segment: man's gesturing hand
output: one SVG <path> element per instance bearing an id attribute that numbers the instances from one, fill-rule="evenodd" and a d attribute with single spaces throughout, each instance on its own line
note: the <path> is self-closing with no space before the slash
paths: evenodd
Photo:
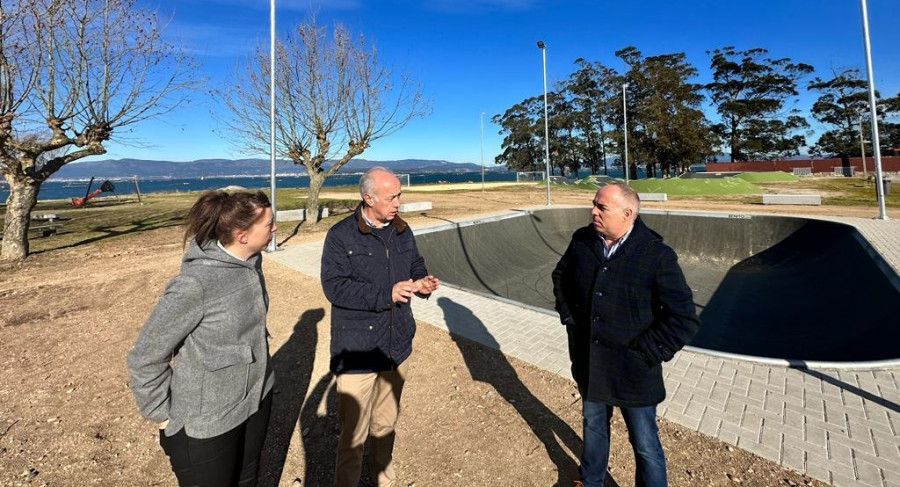
<path id="1" fill-rule="evenodd" d="M 440 281 L 431 274 L 418 280 L 414 281 L 411 279 L 406 281 L 402 281 L 395 284 L 392 289 L 392 301 L 395 303 L 407 303 L 413 294 L 429 295 L 439 287 Z"/>
<path id="2" fill-rule="evenodd" d="M 396 283 L 392 289 L 391 295 L 393 303 L 407 303 L 409 299 L 416 291 L 416 285 L 412 279 Z"/>
<path id="3" fill-rule="evenodd" d="M 429 275 L 416 281 L 415 280 L 416 292 L 424 295 L 429 295 L 439 287 L 440 281 L 432 275 Z"/>

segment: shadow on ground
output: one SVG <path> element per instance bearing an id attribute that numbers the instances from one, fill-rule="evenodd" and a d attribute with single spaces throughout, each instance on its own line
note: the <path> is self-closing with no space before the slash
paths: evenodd
<path id="1" fill-rule="evenodd" d="M 508 402 L 525 421 L 543 445 L 547 455 L 556 467 L 558 477 L 555 486 L 571 486 L 578 477 L 578 463 L 574 455 L 581 455 L 582 442 L 578 434 L 564 421 L 538 399 L 523 383 L 505 355 L 499 349 L 499 345 L 481 321 L 468 308 L 442 296 L 437 302 L 444 313 L 444 320 L 448 325 L 451 337 L 458 347 L 474 381 L 490 384 L 504 400 Z M 610 475 L 606 483 L 607 487 L 618 487 Z"/>
<path id="2" fill-rule="evenodd" d="M 333 473 L 333 456 L 337 438 L 333 431 L 336 402 L 330 394 L 332 379 L 330 372 L 320 378 L 309 394 L 318 336 L 317 326 L 326 313 L 323 308 L 315 308 L 304 312 L 299 318 L 288 341 L 271 357 L 276 379 L 272 413 L 260 467 L 260 486 L 277 486 L 282 476 L 292 436 L 296 433 L 304 447 L 306 464 L 301 485 L 330 485 Z M 324 400 L 327 412 L 324 417 L 319 415 L 318 410 Z"/>

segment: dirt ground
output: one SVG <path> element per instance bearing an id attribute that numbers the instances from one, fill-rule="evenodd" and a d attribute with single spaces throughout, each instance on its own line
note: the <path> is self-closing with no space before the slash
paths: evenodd
<path id="1" fill-rule="evenodd" d="M 0 486 L 175 485 L 166 457 L 158 446 L 155 426 L 138 415 L 128 387 L 125 356 L 167 281 L 177 272 L 181 253 L 180 228 L 168 227 L 37 254 L 18 264 L 0 265 Z M 574 383 L 420 322 L 395 447 L 399 486 L 535 486 L 570 485 L 577 475 L 577 455 L 580 450 L 580 404 Z M 328 372 L 329 308 L 318 281 L 275 263 L 264 263 L 271 303 L 268 320 L 277 382 L 273 415 L 263 461 L 261 486 L 326 486 L 331 482 L 338 427 L 332 377 Z M 672 485 L 821 485 L 809 478 L 684 427 L 659 420 Z M 533 190 L 491 192 L 404 194 L 406 201 L 432 200 L 436 211 L 408 217 L 415 226 L 464 219 L 483 213 L 544 204 L 545 193 Z M 633 485 L 634 462 L 621 418 L 615 419 L 610 485 Z M 736 211 L 771 209 L 688 201 L 645 206 Z M 587 204 L 592 196 L 585 192 L 555 192 L 554 203 Z M 323 229 L 301 226 L 285 245 L 324 237 Z M 842 215 L 873 216 L 874 209 L 840 208 Z M 785 211 L 812 212 L 807 208 L 781 208 Z"/>

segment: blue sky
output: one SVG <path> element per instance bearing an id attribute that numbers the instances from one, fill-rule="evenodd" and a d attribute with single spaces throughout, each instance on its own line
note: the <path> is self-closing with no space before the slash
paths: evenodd
<path id="1" fill-rule="evenodd" d="M 380 61 L 398 72 L 408 72 L 419 80 L 434 109 L 429 117 L 413 121 L 400 132 L 375 142 L 361 157 L 369 160 L 426 159 L 481 163 L 480 115 L 484 112 L 484 163 L 491 166 L 503 139 L 489 119 L 526 98 L 542 93 L 542 58 L 535 41 L 543 40 L 546 45 L 548 85 L 564 79 L 573 71 L 576 57 L 600 62 L 621 71 L 624 65 L 613 52 L 632 44 L 646 56 L 683 51 L 699 71 L 697 82 L 706 83 L 710 78 L 708 50 L 733 45 L 739 49 L 766 47 L 772 57 L 786 57 L 815 66 L 817 76 L 828 77 L 832 68 L 855 67 L 865 70 L 859 0 L 728 0 L 560 1 L 538 0 L 277 0 L 277 31 L 282 34 L 304 20 L 313 9 L 320 24 L 338 21 L 378 45 Z M 214 86 L 233 74 L 258 43 L 268 46 L 269 1 L 263 0 L 140 0 L 143 5 L 157 10 L 162 18 L 171 19 L 165 34 L 181 40 L 201 65 L 200 73 Z M 224 105 L 204 92 L 194 95 L 191 103 L 164 117 L 135 126 L 127 144 L 110 143 L 106 159 L 131 158 L 185 161 L 206 158 L 232 158 L 245 157 L 228 138 L 227 131 L 210 113 L 223 113 Z M 899 0 L 868 0 L 872 52 L 876 87 L 885 97 L 900 93 L 900 34 L 897 30 L 900 8 Z M 806 111 L 815 97 L 803 89 L 798 108 Z"/>

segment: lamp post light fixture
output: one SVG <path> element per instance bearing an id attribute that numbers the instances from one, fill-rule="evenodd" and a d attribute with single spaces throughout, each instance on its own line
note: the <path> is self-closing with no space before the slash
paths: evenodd
<path id="1" fill-rule="evenodd" d="M 547 196 L 546 205 L 550 206 L 551 202 L 550 189 L 550 168 L 549 145 L 549 132 L 548 109 L 547 87 L 546 68 L 546 51 L 544 42 L 538 39 L 537 46 L 542 52 L 543 68 L 543 87 L 545 124 L 545 154 L 546 174 Z"/>
<path id="2" fill-rule="evenodd" d="M 861 5 L 863 34 L 864 46 L 867 70 L 867 75 L 869 99 L 869 106 L 871 121 L 871 138 L 873 149 L 875 172 L 876 191 L 879 209 L 877 219 L 886 220 L 888 219 L 885 206 L 883 181 L 879 137 L 877 119 L 874 80 L 870 48 L 869 30 L 867 8 L 866 0 L 860 0 Z"/>
<path id="3" fill-rule="evenodd" d="M 629 86 L 629 83 L 624 83 L 622 86 L 623 117 L 624 150 L 624 166 L 625 184 L 628 185 L 629 183 L 628 148 L 628 138 L 627 113 L 626 90 Z"/>

